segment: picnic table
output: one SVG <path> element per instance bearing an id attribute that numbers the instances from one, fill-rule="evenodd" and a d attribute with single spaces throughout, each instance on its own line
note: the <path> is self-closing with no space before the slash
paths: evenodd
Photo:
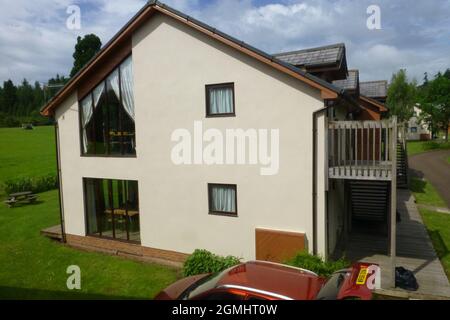
<path id="1" fill-rule="evenodd" d="M 9 208 L 13 207 L 15 204 L 27 202 L 28 203 L 32 203 L 36 201 L 38 196 L 32 192 L 30 191 L 23 191 L 25 192 L 20 192 L 9 194 L 8 199 L 3 202 L 8 205 Z"/>

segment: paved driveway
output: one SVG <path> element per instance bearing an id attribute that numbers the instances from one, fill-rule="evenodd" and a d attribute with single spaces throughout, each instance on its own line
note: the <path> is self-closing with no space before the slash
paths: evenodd
<path id="1" fill-rule="evenodd" d="M 443 150 L 439 151 L 435 151 L 414 155 L 409 158 L 409 167 L 413 170 L 420 176 L 424 176 L 436 189 L 446 203 L 448 208 L 450 208 L 450 164 L 446 160 L 450 155 L 450 150 Z"/>

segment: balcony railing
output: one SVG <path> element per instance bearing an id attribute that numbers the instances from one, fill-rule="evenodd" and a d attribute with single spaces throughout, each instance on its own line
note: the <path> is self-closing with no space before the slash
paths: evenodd
<path id="1" fill-rule="evenodd" d="M 392 180 L 392 165 L 396 164 L 397 132 L 397 122 L 395 117 L 378 121 L 334 121 L 328 122 L 328 172 L 329 178 L 340 179 L 388 180 Z"/>

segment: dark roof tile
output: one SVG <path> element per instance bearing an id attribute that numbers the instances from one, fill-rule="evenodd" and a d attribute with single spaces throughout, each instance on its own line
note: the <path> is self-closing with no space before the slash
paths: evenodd
<path id="1" fill-rule="evenodd" d="M 345 47 L 346 46 L 342 43 L 331 45 L 294 51 L 282 53 L 275 54 L 274 56 L 280 60 L 293 65 L 298 66 L 315 66 L 335 64 L 339 64 L 344 55 Z"/>
<path id="2" fill-rule="evenodd" d="M 357 90 L 359 83 L 359 70 L 350 70 L 349 69 L 347 78 L 342 80 L 336 80 L 332 82 L 333 84 L 334 85 L 342 89 L 347 90 Z"/>
<path id="3" fill-rule="evenodd" d="M 386 80 L 377 80 L 379 81 L 374 81 L 360 82 L 360 93 L 365 96 L 373 98 L 377 98 L 386 97 L 387 95 L 387 90 L 388 84 Z"/>

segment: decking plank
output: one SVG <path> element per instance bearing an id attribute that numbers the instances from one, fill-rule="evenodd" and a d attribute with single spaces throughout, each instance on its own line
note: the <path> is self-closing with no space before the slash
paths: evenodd
<path id="1" fill-rule="evenodd" d="M 397 209 L 400 215 L 401 221 L 397 223 L 397 243 L 396 266 L 402 266 L 414 273 L 419 284 L 419 289 L 413 294 L 419 294 L 440 296 L 450 298 L 450 287 L 448 279 L 434 249 L 419 212 L 413 198 L 408 190 L 403 189 L 397 191 Z M 355 232 L 349 235 L 345 253 L 348 259 L 380 264 L 381 270 L 381 285 L 383 290 L 393 289 L 388 287 L 391 271 L 390 258 L 387 254 L 388 245 L 388 239 L 386 234 L 357 233 Z"/>

